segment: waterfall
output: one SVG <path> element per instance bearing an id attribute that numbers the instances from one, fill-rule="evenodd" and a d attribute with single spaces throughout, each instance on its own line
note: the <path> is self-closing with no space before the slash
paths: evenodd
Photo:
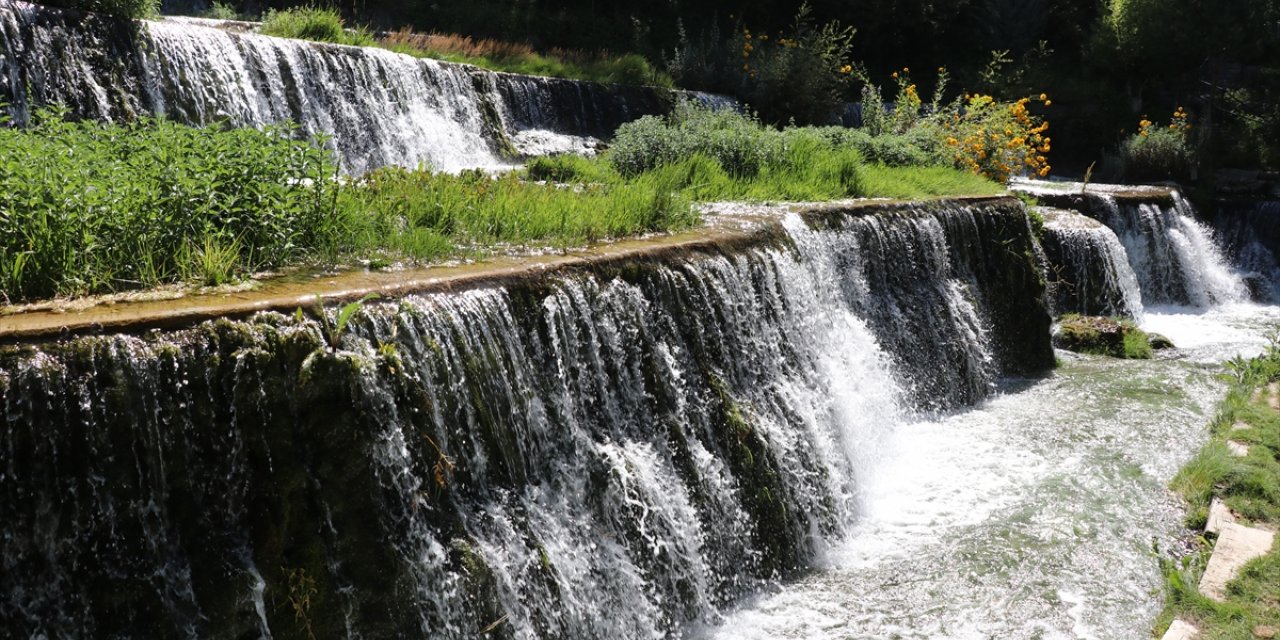
<path id="1" fill-rule="evenodd" d="M 1071 211 L 1042 208 L 1041 213 L 1046 220 L 1041 240 L 1049 262 L 1050 298 L 1055 315 L 1074 313 L 1087 315 L 1123 316 L 1140 320 L 1143 311 L 1142 298 L 1137 277 L 1129 263 L 1125 248 L 1112 230 L 1092 219 Z"/>
<path id="2" fill-rule="evenodd" d="M 1177 191 L 1151 190 L 1134 190 L 1112 185 L 1092 185 L 1088 192 L 1062 191 L 1034 182 L 1024 182 L 1018 188 L 1035 195 L 1043 204 L 1076 210 L 1103 223 L 1115 233 L 1124 247 L 1128 260 L 1137 277 L 1143 302 L 1149 307 L 1156 305 L 1179 305 L 1205 308 L 1249 300 L 1249 291 L 1241 275 L 1232 268 L 1210 229 L 1198 220 L 1194 207 Z"/>
<path id="3" fill-rule="evenodd" d="M 1254 299 L 1272 302 L 1280 301 L 1280 263 L 1275 255 L 1280 251 L 1280 201 L 1272 200 L 1219 203 L 1218 210 L 1212 220 L 1214 231 L 1221 240 L 1227 255 L 1235 266 L 1242 271 Z"/>
<path id="4" fill-rule="evenodd" d="M 729 251 L 712 248 L 596 266 L 589 270 L 502 280 L 504 285 L 369 304 L 332 349 L 315 320 L 272 313 L 135 336 L 115 335 L 0 348 L 0 606 L 0 626 L 22 637 L 473 637 L 488 627 L 496 637 L 678 638 L 689 625 L 714 622 L 732 602 L 807 567 L 859 520 L 860 488 L 887 430 L 914 411 L 973 403 L 989 394 L 996 375 L 1043 369 L 1052 363 L 1042 285 L 1030 255 L 1032 239 L 1020 203 L 1008 199 L 922 206 L 880 205 L 876 214 L 836 211 L 790 215 L 779 237 Z"/>
<path id="5" fill-rule="evenodd" d="M 183 20 L 133 23 L 47 8 L 12 0 L 0 0 L 0 99 L 19 123 L 26 122 L 36 106 L 65 103 L 75 116 L 111 121 L 126 120 L 144 112 L 198 125 L 225 121 L 234 126 L 259 126 L 286 121 L 295 122 L 303 134 L 328 136 L 346 172 L 357 174 L 385 165 L 417 166 L 423 164 L 442 171 L 509 165 L 519 156 L 590 150 L 624 121 L 668 109 L 673 96 L 664 90 L 495 73 L 464 65 L 421 59 L 380 49 L 309 42 L 226 31 Z"/>

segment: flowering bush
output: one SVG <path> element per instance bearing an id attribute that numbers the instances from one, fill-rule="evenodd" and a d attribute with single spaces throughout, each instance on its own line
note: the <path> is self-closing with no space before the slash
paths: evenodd
<path id="1" fill-rule="evenodd" d="M 1182 106 L 1178 106 L 1167 126 L 1158 126 L 1144 115 L 1139 123 L 1139 129 L 1122 143 L 1120 150 L 1120 161 L 1124 180 L 1147 180 L 1180 179 L 1190 178 L 1195 164 L 1195 153 L 1190 140 L 1191 125 L 1189 115 Z"/>
<path id="2" fill-rule="evenodd" d="M 966 94 L 941 113 L 937 119 L 946 138 L 945 143 L 953 150 L 955 165 L 999 182 L 1003 182 L 1024 171 L 1035 176 L 1047 176 L 1050 170 L 1046 154 L 1051 151 L 1051 139 L 1045 134 L 1050 124 L 1030 111 L 1031 97 L 1024 97 L 1013 103 L 1002 103 L 988 95 Z M 1040 94 L 1037 101 L 1047 106 L 1052 103 L 1045 94 Z"/>

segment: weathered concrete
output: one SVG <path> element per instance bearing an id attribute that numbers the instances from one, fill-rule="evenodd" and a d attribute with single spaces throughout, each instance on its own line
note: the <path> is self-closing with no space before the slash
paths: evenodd
<path id="1" fill-rule="evenodd" d="M 1237 524 L 1227 523 L 1222 525 L 1220 534 L 1199 586 L 1200 593 L 1206 597 L 1221 602 L 1226 600 L 1228 583 L 1236 577 L 1243 566 L 1250 561 L 1266 554 L 1274 543 L 1274 533 Z"/>
<path id="2" fill-rule="evenodd" d="M 1161 638 L 1161 640 L 1192 640 L 1198 636 L 1198 629 L 1185 621 L 1175 619 L 1168 629 Z"/>
<path id="3" fill-rule="evenodd" d="M 1249 451 L 1249 446 L 1245 443 L 1234 440 L 1227 440 L 1226 445 L 1231 455 L 1238 457 L 1244 457 L 1248 455 Z"/>
<path id="4" fill-rule="evenodd" d="M 1219 498 L 1214 497 L 1211 502 L 1208 518 L 1205 527 L 1205 531 L 1211 533 L 1220 533 L 1223 526 L 1227 524 L 1235 524 L 1236 520 L 1234 515 L 1226 505 Z"/>
<path id="5" fill-rule="evenodd" d="M 1252 429 L 1251 425 L 1245 422 L 1237 421 L 1232 425 L 1231 430 L 1234 431 L 1244 431 Z"/>

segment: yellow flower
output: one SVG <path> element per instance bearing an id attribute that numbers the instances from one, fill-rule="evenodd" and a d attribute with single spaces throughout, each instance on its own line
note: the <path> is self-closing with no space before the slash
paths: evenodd
<path id="1" fill-rule="evenodd" d="M 1043 102 L 1047 100 L 1047 96 L 1044 92 L 1039 95 L 1039 100 Z"/>
<path id="2" fill-rule="evenodd" d="M 1043 105 L 1047 107 L 1052 105 L 1052 101 L 1050 100 L 1045 100 Z"/>

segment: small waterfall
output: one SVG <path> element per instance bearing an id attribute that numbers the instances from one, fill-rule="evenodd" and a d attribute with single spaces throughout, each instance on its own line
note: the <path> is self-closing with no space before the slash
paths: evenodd
<path id="1" fill-rule="evenodd" d="M 1104 198 L 1108 215 L 1103 222 L 1113 229 L 1124 244 L 1130 262 L 1138 276 L 1145 299 L 1150 303 L 1181 304 L 1203 307 L 1248 300 L 1248 293 L 1241 278 L 1231 270 L 1220 248 L 1215 244 L 1211 231 L 1197 220 L 1192 205 L 1176 191 L 1172 195 L 1172 206 L 1145 204 L 1120 206 L 1114 198 Z"/>
<path id="2" fill-rule="evenodd" d="M 1232 269 L 1209 228 L 1198 221 L 1194 207 L 1176 191 L 1120 191 L 1123 187 L 1095 186 L 1086 193 L 1065 192 L 1041 187 L 1035 183 L 1025 183 L 1022 188 L 1029 191 L 1045 204 L 1077 210 L 1103 223 L 1113 231 L 1123 245 L 1130 264 L 1138 279 L 1143 301 L 1148 307 L 1156 305 L 1179 305 L 1203 307 L 1246 301 L 1250 294 L 1241 276 Z"/>
<path id="3" fill-rule="evenodd" d="M 1259 201 L 1221 202 L 1212 222 L 1215 233 L 1222 243 L 1231 262 L 1241 271 L 1254 299 L 1272 302 L 1280 301 L 1280 261 L 1276 258 L 1280 249 L 1280 201 L 1272 200 Z"/>
<path id="4" fill-rule="evenodd" d="M 468 66 L 420 59 L 383 50 L 290 40 L 219 30 L 184 20 L 133 23 L 56 10 L 11 0 L 0 0 L 0 102 L 7 102 L 17 122 L 26 122 L 35 107 L 62 102 L 80 117 L 117 121 L 148 112 L 193 125 L 225 121 L 235 126 L 261 126 L 287 120 L 297 123 L 303 133 L 329 136 L 345 171 L 356 174 L 385 165 L 428 166 L 445 171 L 510 164 L 517 155 L 589 150 L 624 121 L 668 109 L 673 98 L 663 90 L 494 73 Z"/>
<path id="5" fill-rule="evenodd" d="M 472 637 L 487 628 L 497 637 L 647 638 L 680 636 L 687 624 L 714 622 L 732 601 L 805 567 L 859 518 L 860 485 L 886 429 L 912 411 L 973 402 L 989 393 L 994 376 L 1049 367 L 1048 320 L 1025 216 L 1016 200 L 884 207 L 874 215 L 834 212 L 791 216 L 784 237 L 731 251 L 704 249 L 464 292 L 421 296 L 367 306 L 335 350 L 326 346 L 317 322 L 271 313 L 177 331 L 97 337 L 0 349 L 0 528 L 0 626 L 21 637 Z"/>
<path id="6" fill-rule="evenodd" d="M 1046 220 L 1041 242 L 1048 260 L 1050 298 L 1055 315 L 1074 313 L 1088 315 L 1121 316 L 1140 319 L 1143 311 L 1142 298 L 1137 277 L 1129 263 L 1125 248 L 1111 229 L 1088 217 L 1067 210 L 1040 208 Z"/>

